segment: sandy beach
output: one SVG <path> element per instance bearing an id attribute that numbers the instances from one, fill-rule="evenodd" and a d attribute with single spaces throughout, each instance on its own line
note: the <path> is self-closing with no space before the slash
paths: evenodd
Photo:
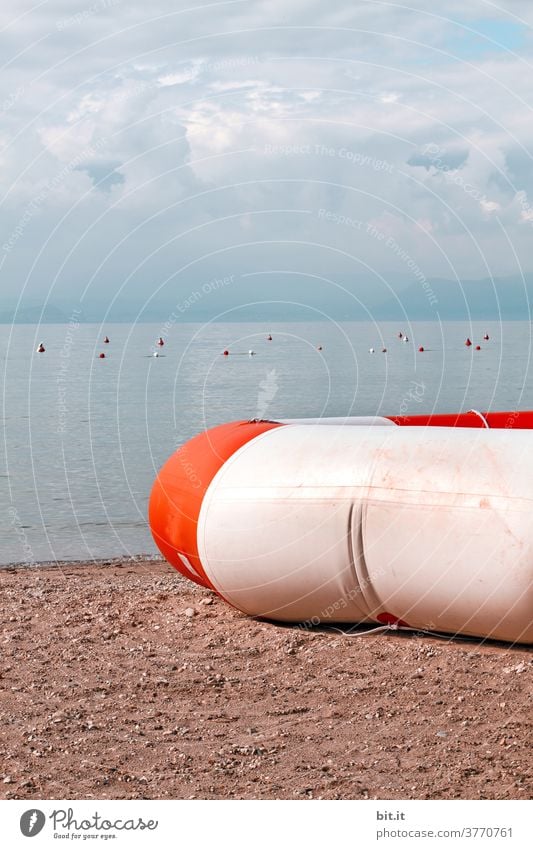
<path id="1" fill-rule="evenodd" d="M 532 792 L 531 735 L 532 653 L 527 647 L 399 633 L 348 636 L 337 629 L 307 630 L 248 619 L 208 592 L 185 581 L 163 561 L 135 560 L 34 567 L 11 567 L 0 570 L 2 641 L 0 665 L 0 795 L 6 799 L 165 799 L 197 798 L 220 799 L 373 799 L 529 799 Z"/>

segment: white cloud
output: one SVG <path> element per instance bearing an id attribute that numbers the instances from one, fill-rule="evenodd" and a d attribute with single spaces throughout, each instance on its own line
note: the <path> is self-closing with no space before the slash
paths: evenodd
<path id="1" fill-rule="evenodd" d="M 487 213 L 491 213 L 496 212 L 501 210 L 501 206 L 498 202 L 487 200 L 481 200 L 480 205 L 483 211 Z"/>
<path id="2" fill-rule="evenodd" d="M 30 7 L 8 0 L 2 7 L 5 46 L 0 103 L 3 147 L 0 156 L 3 192 L 0 225 L 8 234 L 40 188 L 63 173 L 60 184 L 48 193 L 39 214 L 6 258 L 6 279 L 19 288 L 25 281 L 29 263 L 43 251 L 34 287 L 56 275 L 58 259 L 81 237 L 92 249 L 76 249 L 69 271 L 70 286 L 83 285 L 88 263 L 105 265 L 106 252 L 129 232 L 135 248 L 119 255 L 126 271 L 137 256 L 154 254 L 149 275 L 163 279 L 176 265 L 176 257 L 161 247 L 167 238 L 194 229 L 179 250 L 193 258 L 247 240 L 310 240 L 350 254 L 382 271 L 403 267 L 372 238 L 320 219 L 316 212 L 323 207 L 366 223 L 376 222 L 402 244 L 429 276 L 451 273 L 451 267 L 468 276 L 515 273 L 517 260 L 501 249 L 502 223 L 520 261 L 528 269 L 531 213 L 528 203 L 533 127 L 531 116 L 531 3 L 519 2 L 465 4 L 447 0 L 433 14 L 421 0 L 408 9 L 402 3 L 284 0 L 208 4 L 204 7 L 158 0 L 150 5 L 54 0 L 21 17 Z M 486 38 L 471 42 L 471 31 L 498 19 L 520 27 L 520 46 L 510 50 Z M 442 165 L 413 164 L 430 144 L 441 150 Z M 105 174 L 112 165 L 114 176 L 100 193 L 89 174 Z M 83 153 L 92 167 L 81 171 L 69 167 Z M 323 265 L 332 268 L 340 255 L 323 250 Z M 293 208 L 295 215 L 271 216 L 267 210 Z M 459 166 L 445 168 L 457 153 L 468 154 Z M 275 265 L 277 250 L 274 244 L 269 255 Z M 157 227 L 148 221 L 160 212 Z"/>

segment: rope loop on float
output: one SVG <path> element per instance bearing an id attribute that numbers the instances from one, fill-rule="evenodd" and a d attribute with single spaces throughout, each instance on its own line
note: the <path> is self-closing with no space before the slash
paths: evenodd
<path id="1" fill-rule="evenodd" d="M 333 626 L 332 629 L 336 631 L 344 636 L 351 637 L 362 637 L 379 632 L 388 631 L 399 631 L 399 626 L 395 623 L 391 623 L 362 631 L 352 632 L 347 632 Z"/>
<path id="2" fill-rule="evenodd" d="M 469 413 L 477 415 L 481 420 L 483 423 L 484 428 L 489 429 L 490 429 L 490 426 L 486 418 L 480 411 L 473 409 L 472 409 L 467 412 Z"/>

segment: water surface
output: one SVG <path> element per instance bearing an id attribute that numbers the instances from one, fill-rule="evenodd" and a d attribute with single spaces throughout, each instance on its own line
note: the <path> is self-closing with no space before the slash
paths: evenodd
<path id="1" fill-rule="evenodd" d="M 0 563 L 90 558 L 156 552 L 146 521 L 147 500 L 156 471 L 175 448 L 204 427 L 235 419 L 258 417 L 275 418 L 385 414 L 498 409 L 533 408 L 530 323 L 418 323 L 403 328 L 394 323 L 319 323 L 175 325 L 168 332 L 159 359 L 151 356 L 162 325 L 61 325 L 0 327 L 0 361 L 3 373 L 3 439 L 0 466 Z M 480 352 L 463 345 L 467 335 L 483 346 Z M 399 329 L 411 337 L 405 345 L 397 337 Z M 47 350 L 43 355 L 34 352 L 41 339 Z M 106 333 L 111 344 L 101 343 Z M 491 341 L 481 340 L 486 331 Z M 221 356 L 226 347 L 231 356 Z"/>

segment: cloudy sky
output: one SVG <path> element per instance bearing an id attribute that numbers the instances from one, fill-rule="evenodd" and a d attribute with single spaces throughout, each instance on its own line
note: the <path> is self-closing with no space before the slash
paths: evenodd
<path id="1" fill-rule="evenodd" d="M 268 292 L 324 297 L 323 279 L 330 288 L 363 279 L 367 292 L 384 280 L 393 287 L 436 277 L 455 279 L 514 276 L 533 271 L 533 170 L 532 3 L 527 0 L 428 3 L 423 0 L 232 0 L 211 3 L 155 0 L 149 3 L 121 0 L 2 0 L 2 62 L 0 107 L 1 181 L 0 297 L 113 303 L 117 297 L 146 306 L 160 298 L 181 303 L 216 277 L 238 279 L 238 298 L 258 298 Z"/>

